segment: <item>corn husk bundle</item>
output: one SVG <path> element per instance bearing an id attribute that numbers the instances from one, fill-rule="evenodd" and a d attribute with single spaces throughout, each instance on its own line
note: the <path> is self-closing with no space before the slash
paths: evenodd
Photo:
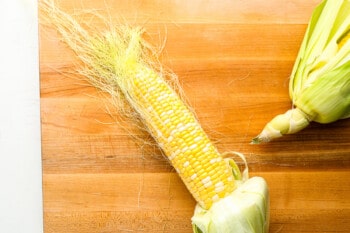
<path id="1" fill-rule="evenodd" d="M 350 117 L 350 0 L 324 0 L 321 4 L 316 7 L 311 18 L 291 75 L 289 85 L 289 94 L 293 104 L 293 108 L 284 114 L 277 116 L 270 121 L 259 135 L 253 139 L 252 143 L 266 142 L 279 137 L 285 134 L 293 134 L 307 127 L 311 121 L 325 124 Z"/>
<path id="2" fill-rule="evenodd" d="M 97 29 L 92 33 L 84 28 L 68 14 L 62 11 L 51 1 L 43 0 L 40 5 L 44 19 L 54 26 L 61 35 L 64 42 L 72 49 L 83 64 L 79 73 L 87 78 L 92 85 L 110 94 L 114 99 L 123 98 L 135 112 L 127 115 L 140 117 L 147 130 L 153 137 L 181 178 L 197 202 L 194 215 L 192 219 L 193 231 L 197 233 L 213 232 L 224 233 L 267 233 L 269 226 L 269 195 L 266 181 L 260 177 L 248 178 L 247 168 L 242 174 L 233 159 L 219 153 L 215 146 L 204 132 L 191 109 L 184 103 L 172 84 L 165 77 L 170 76 L 174 79 L 175 75 L 164 72 L 157 60 L 156 54 L 152 48 L 142 37 L 143 33 L 142 28 L 123 25 L 108 28 L 104 33 Z M 244 158 L 241 154 L 236 152 L 240 157 Z"/>

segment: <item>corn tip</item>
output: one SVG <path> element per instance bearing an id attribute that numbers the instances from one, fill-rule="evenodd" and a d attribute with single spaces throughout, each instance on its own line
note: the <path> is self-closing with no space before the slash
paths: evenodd
<path id="1" fill-rule="evenodd" d="M 253 145 L 260 144 L 262 142 L 263 142 L 259 136 L 257 136 L 251 140 L 250 144 L 255 144 Z"/>

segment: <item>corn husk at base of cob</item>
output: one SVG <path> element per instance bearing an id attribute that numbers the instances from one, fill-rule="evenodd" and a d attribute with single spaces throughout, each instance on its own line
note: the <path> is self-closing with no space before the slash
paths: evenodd
<path id="1" fill-rule="evenodd" d="M 269 194 L 266 182 L 262 177 L 252 177 L 238 186 L 230 195 L 213 204 L 210 209 L 205 209 L 198 205 L 196 206 L 194 216 L 192 217 L 193 229 L 194 233 L 220 233 L 224 232 L 231 233 L 255 233 L 259 232 L 264 233 L 269 233 Z"/>
<path id="2" fill-rule="evenodd" d="M 289 88 L 289 92 L 294 108 L 283 114 L 277 116 L 270 121 L 259 135 L 253 139 L 252 143 L 267 142 L 271 140 L 282 136 L 286 134 L 293 134 L 307 127 L 311 121 L 325 124 L 350 117 L 350 0 L 325 0 L 314 10 L 298 55 L 290 78 Z"/>
<path id="3" fill-rule="evenodd" d="M 78 24 L 73 18 L 56 7 L 52 1 L 41 1 L 40 7 L 44 18 L 55 26 L 61 35 L 64 42 L 73 50 L 84 65 L 80 72 L 95 86 L 111 94 L 113 98 L 122 97 L 129 103 L 141 119 L 179 175 L 197 202 L 197 206 L 192 220 L 194 232 L 261 233 L 267 233 L 269 224 L 269 198 L 267 185 L 264 179 L 259 177 L 248 179 L 246 174 L 242 176 L 235 162 L 231 159 L 224 158 L 205 134 L 192 111 L 184 104 L 180 97 L 166 80 L 164 75 L 151 59 L 155 54 L 142 38 L 143 31 L 139 28 L 133 28 L 126 26 L 111 29 L 104 33 L 97 32 L 92 36 Z"/>

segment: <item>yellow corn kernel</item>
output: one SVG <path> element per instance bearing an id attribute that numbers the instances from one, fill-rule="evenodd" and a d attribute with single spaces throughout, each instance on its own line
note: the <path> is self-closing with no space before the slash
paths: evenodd
<path id="1" fill-rule="evenodd" d="M 222 157 L 206 135 L 193 114 L 169 85 L 156 73 L 152 70 L 143 66 L 139 66 L 133 81 L 133 85 L 128 85 L 131 90 L 127 90 L 129 94 L 150 131 L 161 147 L 198 203 L 202 204 L 204 208 L 208 209 L 214 202 L 232 192 L 235 188 L 233 176 L 229 164 L 221 158 Z"/>

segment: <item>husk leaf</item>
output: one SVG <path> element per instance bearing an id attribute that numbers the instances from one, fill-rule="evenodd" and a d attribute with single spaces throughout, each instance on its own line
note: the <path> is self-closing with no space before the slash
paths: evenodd
<path id="1" fill-rule="evenodd" d="M 349 67 L 350 55 L 350 0 L 325 0 L 314 9 L 307 29 L 292 71 L 289 84 L 289 94 L 293 105 L 293 109 L 272 119 L 258 136 L 252 140 L 252 143 L 266 142 L 279 137 L 285 134 L 293 134 L 303 129 L 312 121 L 320 123 L 329 123 L 350 117 L 349 87 L 350 73 Z"/>

